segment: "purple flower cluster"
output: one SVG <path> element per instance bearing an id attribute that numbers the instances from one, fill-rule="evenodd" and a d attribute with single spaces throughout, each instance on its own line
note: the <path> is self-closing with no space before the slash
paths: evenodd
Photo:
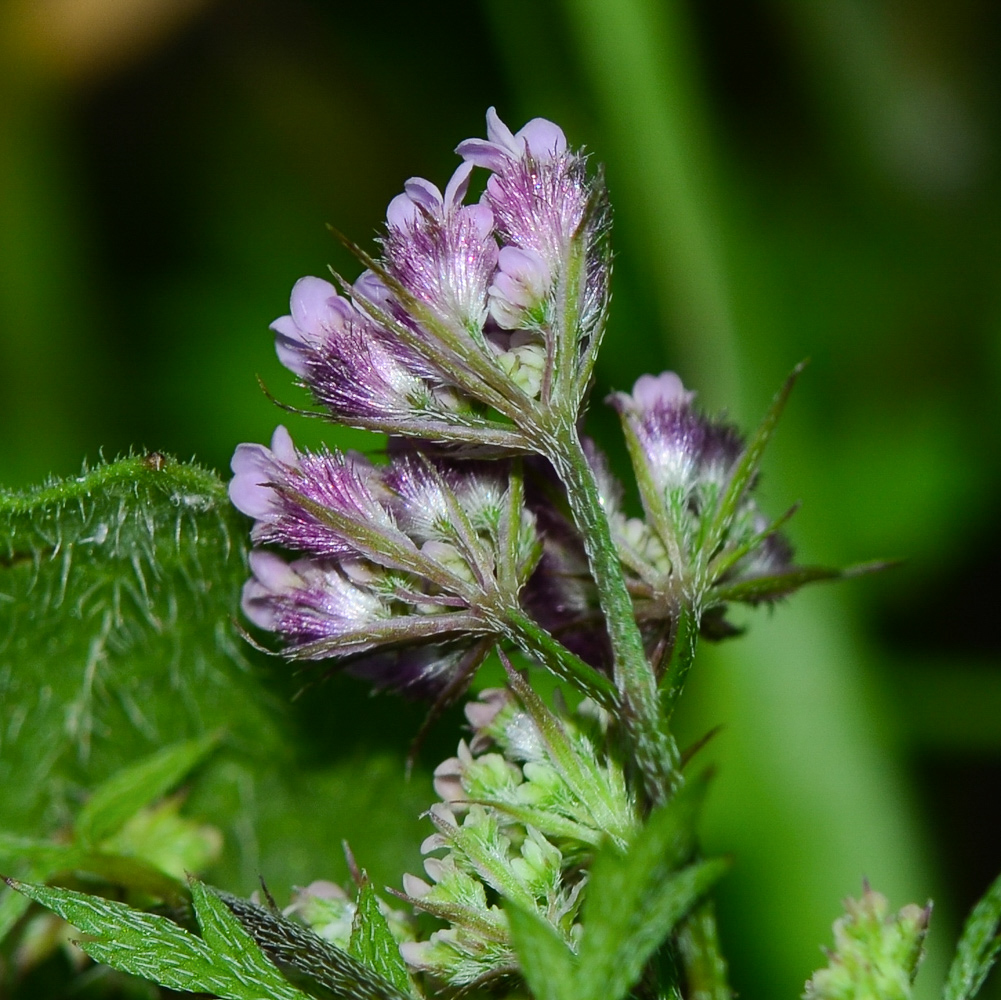
<path id="1" fill-rule="evenodd" d="M 351 287 L 305 276 L 293 288 L 290 313 L 274 322 L 277 356 L 338 422 L 389 433 L 389 464 L 376 465 L 358 455 L 298 452 L 283 427 L 276 431 L 270 447 L 242 444 L 234 454 L 231 494 L 235 506 L 256 520 L 243 608 L 251 622 L 282 637 L 287 655 L 304 659 L 335 658 L 382 687 L 450 697 L 497 641 L 512 641 L 597 698 L 611 699 L 607 674 L 619 681 L 622 655 L 602 614 L 618 565 L 594 573 L 593 558 L 572 519 L 581 524 L 580 496 L 603 510 L 640 631 L 656 664 L 658 643 L 673 633 L 683 607 L 701 617 L 733 599 L 756 600 L 769 591 L 722 591 L 724 585 L 784 573 L 792 555 L 746 492 L 719 539 L 708 528 L 745 449 L 733 426 L 704 418 L 675 373 L 642 376 L 631 392 L 609 397 L 621 416 L 644 506 L 643 519 L 623 514 L 620 489 L 596 449 L 578 439 L 575 429 L 590 383 L 608 301 L 608 206 L 601 177 L 588 177 L 586 159 L 552 122 L 536 118 L 514 133 L 490 109 L 486 139 L 467 139 L 456 148 L 463 161 L 444 189 L 414 177 L 390 203 L 378 260 L 356 250 L 366 269 Z M 470 177 L 476 167 L 490 172 L 480 201 L 467 204 Z M 264 545 L 294 554 L 290 561 Z"/>
<path id="2" fill-rule="evenodd" d="M 380 467 L 356 455 L 298 452 L 283 427 L 276 431 L 270 448 L 246 443 L 235 451 L 230 491 L 235 506 L 256 520 L 243 609 L 253 623 L 282 637 L 287 655 L 298 658 L 337 658 L 379 685 L 422 695 L 445 694 L 471 672 L 496 640 L 512 636 L 511 618 L 525 622 L 520 594 L 542 555 L 534 518 L 508 480 L 507 456 L 539 450 L 532 440 L 547 414 L 572 426 L 587 391 L 608 297 L 608 208 L 601 179 L 588 178 L 584 155 L 570 149 L 559 126 L 537 118 L 513 134 L 490 109 L 486 138 L 463 141 L 457 151 L 463 160 L 443 191 L 427 180 L 412 177 L 389 205 L 378 260 L 356 250 L 366 269 L 351 286 L 305 276 L 292 290 L 290 313 L 272 323 L 278 356 L 337 422 L 390 433 L 390 464 Z M 490 171 L 482 198 L 465 202 L 474 168 Z M 295 554 L 289 560 L 264 545 Z"/>
<path id="3" fill-rule="evenodd" d="M 533 516 L 512 502 L 505 463 L 446 463 L 415 452 L 396 455 L 388 465 L 376 466 L 357 454 L 298 452 L 284 427 L 277 428 L 270 446 L 240 444 L 233 458 L 230 497 L 237 508 L 255 519 L 252 541 L 306 554 L 289 562 L 268 549 L 256 548 L 249 558 L 253 575 L 243 590 L 243 611 L 254 624 L 284 636 L 288 654 L 300 659 L 347 658 L 352 670 L 379 685 L 421 696 L 438 695 L 461 672 L 468 676 L 500 633 L 502 618 L 540 558 Z"/>
<path id="4" fill-rule="evenodd" d="M 335 419 L 346 424 L 482 450 L 530 451 L 540 411 L 551 410 L 575 418 L 586 393 L 603 324 L 608 295 L 608 208 L 602 182 L 587 176 L 585 157 L 568 148 L 563 132 L 551 122 L 537 118 L 513 134 L 491 109 L 487 117 L 487 140 L 467 139 L 456 150 L 464 158 L 443 192 L 427 179 L 411 178 L 389 205 L 381 259 L 375 260 L 358 251 L 368 268 L 342 296 L 330 281 L 303 277 L 293 289 L 290 314 L 273 323 L 278 356 Z M 464 204 L 474 166 L 491 171 L 480 202 Z"/>

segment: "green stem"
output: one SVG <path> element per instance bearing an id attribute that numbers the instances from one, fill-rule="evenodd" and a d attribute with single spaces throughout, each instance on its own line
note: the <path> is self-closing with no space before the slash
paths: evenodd
<path id="1" fill-rule="evenodd" d="M 701 904 L 686 918 L 677 934 L 677 945 L 687 984 L 684 994 L 690 1000 L 732 1000 L 733 992 L 728 981 L 726 961 L 720 949 L 714 905 L 710 899 Z"/>
<path id="2" fill-rule="evenodd" d="M 677 613 L 677 624 L 667 670 L 661 682 L 661 705 L 665 720 L 669 722 L 683 689 L 694 658 L 699 632 L 699 621 L 697 613 L 682 604 Z"/>
<path id="3" fill-rule="evenodd" d="M 566 490 L 569 506 L 577 528 L 582 537 L 612 646 L 614 679 L 621 701 L 622 720 L 632 744 L 646 795 L 651 805 L 661 804 L 681 780 L 676 768 L 677 749 L 662 729 L 656 679 L 647 658 L 596 481 L 574 425 L 567 421 L 554 428 L 541 444 Z"/>
<path id="4" fill-rule="evenodd" d="M 503 618 L 512 631 L 511 639 L 524 651 L 536 656 L 555 674 L 583 691 L 588 696 L 610 712 L 615 712 L 618 699 L 616 689 L 605 675 L 596 670 L 564 646 L 559 641 L 520 610 L 512 608 L 504 611 Z"/>

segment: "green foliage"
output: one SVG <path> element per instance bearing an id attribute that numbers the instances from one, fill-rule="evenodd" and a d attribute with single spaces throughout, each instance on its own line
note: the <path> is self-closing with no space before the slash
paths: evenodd
<path id="1" fill-rule="evenodd" d="M 625 854 L 604 850 L 593 864 L 584 911 L 584 932 L 580 947 L 582 973 L 593 987 L 595 999 L 618 1000 L 636 983 L 648 959 L 691 908 L 725 872 L 729 862 L 719 859 L 687 864 L 695 850 L 695 823 L 706 793 L 707 779 L 699 779 L 682 788 L 669 803 L 652 814 Z"/>
<path id="2" fill-rule="evenodd" d="M 190 884 L 201 939 L 166 918 L 134 910 L 123 904 L 70 890 L 9 881 L 13 888 L 59 915 L 89 936 L 77 943 L 92 959 L 175 990 L 212 993 L 225 1000 L 307 1000 L 307 996 L 289 983 L 261 951 L 221 899 L 196 880 Z"/>
<path id="3" fill-rule="evenodd" d="M 1001 876 L 999 876 L 970 913 L 957 946 L 957 952 L 950 968 L 943 994 L 943 1000 L 968 1000 L 977 994 L 1001 950 Z"/>
<path id="4" fill-rule="evenodd" d="M 419 816 L 426 794 L 419 782 L 406 785 L 401 755 L 386 749 L 360 760 L 346 737 L 335 756 L 302 768 L 287 766 L 316 732 L 291 736 L 291 712 L 318 716 L 328 704 L 359 726 L 365 719 L 349 699 L 365 697 L 350 691 L 336 703 L 319 697 L 294 709 L 289 703 L 296 685 L 279 680 L 287 668 L 277 663 L 262 671 L 259 658 L 233 629 L 246 569 L 248 521 L 230 506 L 224 484 L 215 473 L 156 454 L 99 465 L 76 477 L 24 492 L 0 492 L 0 741 L 0 826 L 5 836 L 20 838 L 22 850 L 4 864 L 7 872 L 27 880 L 44 881 L 54 870 L 47 861 L 39 868 L 30 857 L 54 849 L 44 837 L 79 823 L 81 836 L 95 841 L 144 796 L 150 801 L 222 730 L 226 744 L 200 771 L 188 808 L 221 828 L 225 839 L 222 881 L 249 883 L 262 871 L 279 883 L 326 874 L 341 863 L 328 848 L 332 818 L 339 817 L 338 833 L 370 846 L 364 862 L 384 878 L 403 867 L 419 839 Z M 149 772 L 122 776 L 98 794 L 93 791 L 127 765 L 168 744 L 189 739 L 201 742 L 148 763 Z M 168 808 L 120 833 L 127 840 L 160 838 L 170 821 Z M 23 911 L 22 898 L 0 894 L 0 932 L 9 928 Z M 407 803 L 405 827 L 384 825 L 377 810 L 383 802 Z M 297 851 L 276 847 L 295 838 Z M 63 871 L 77 865 L 59 859 Z"/>
<path id="5" fill-rule="evenodd" d="M 168 746 L 133 766 L 124 769 L 106 781 L 94 791 L 81 810 L 74 825 L 74 830 L 81 843 L 88 845 L 95 844 L 120 830 L 127 820 L 172 788 L 218 744 L 218 737 L 215 733 L 204 737 Z"/>
<path id="6" fill-rule="evenodd" d="M 200 737 L 224 725 L 238 738 L 267 741 L 274 728 L 229 627 L 244 576 L 245 522 L 229 505 L 224 486 L 213 473 L 157 456 L 144 456 L 98 466 L 80 476 L 28 492 L 0 494 L 0 700 L 13 707 L 0 726 L 0 814 L 9 831 L 28 834 L 67 823 L 82 792 L 154 747 L 182 737 Z M 111 787 L 83 810 L 80 831 L 84 838 L 97 839 L 132 805 L 129 792 Z M 149 774 L 151 798 L 183 761 L 163 760 L 161 775 Z"/>
<path id="7" fill-rule="evenodd" d="M 509 903 L 506 908 L 511 939 L 518 957 L 521 970 L 536 1000 L 583 1000 L 578 993 L 576 960 L 574 954 L 548 921 L 533 912 Z"/>
<path id="8" fill-rule="evenodd" d="M 181 879 L 186 872 L 202 870 L 218 853 L 220 839 L 217 831 L 178 816 L 180 799 L 167 800 L 153 810 L 144 807 L 178 783 L 214 746 L 218 738 L 211 736 L 169 746 L 131 767 L 118 772 L 97 788 L 81 811 L 69 838 L 35 840 L 0 832 L 0 864 L 6 870 L 28 870 L 33 880 L 48 880 L 62 872 L 83 872 L 109 883 L 176 903 L 186 894 Z M 5 889 L 0 896 L 0 943 L 28 908 L 28 898 Z"/>
<path id="9" fill-rule="evenodd" d="M 637 984 L 648 961 L 681 921 L 727 870 L 728 862 L 723 859 L 689 862 L 695 850 L 695 824 L 708 784 L 704 778 L 683 787 L 666 805 L 655 811 L 624 853 L 610 844 L 599 853 L 592 866 L 583 913 L 583 928 L 576 961 L 567 946 L 539 916 L 509 904 L 507 908 L 512 938 L 524 975 L 538 1000 L 619 1000 Z"/>
<path id="10" fill-rule="evenodd" d="M 307 928 L 292 922 L 282 915 L 243 899 L 220 893 L 221 898 L 259 946 L 276 965 L 292 977 L 304 982 L 309 990 L 322 996 L 349 997 L 359 1000 L 410 1000 L 409 993 L 400 990 L 391 982 L 359 961 L 347 952 L 335 946 Z"/>

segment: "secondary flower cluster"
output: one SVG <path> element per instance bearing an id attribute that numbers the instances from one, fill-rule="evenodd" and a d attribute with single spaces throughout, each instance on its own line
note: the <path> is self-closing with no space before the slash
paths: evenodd
<path id="1" fill-rule="evenodd" d="M 878 997 L 887 1000 L 911 1000 L 914 980 L 923 957 L 923 946 L 931 914 L 931 902 L 924 907 L 909 903 L 896 913 L 891 912 L 886 898 L 866 885 L 861 898 L 844 900 L 846 913 L 834 923 L 835 949 L 828 952 L 829 965 L 815 973 L 805 985 L 804 1000 L 840 1000 L 858 997 Z"/>
<path id="2" fill-rule="evenodd" d="M 753 496 L 754 479 L 749 482 L 719 538 L 711 533 L 726 489 L 746 451 L 743 438 L 732 424 L 706 417 L 694 405 L 695 393 L 685 389 L 676 373 L 665 372 L 658 376 L 642 375 L 630 394 L 618 392 L 608 398 L 622 419 L 643 507 L 643 517 L 630 516 L 624 509 L 624 491 L 599 450 L 588 442 L 588 455 L 644 640 L 655 667 L 683 609 L 688 611 L 708 637 L 721 638 L 734 633 L 724 618 L 730 600 L 754 604 L 779 598 L 805 582 L 793 574 L 791 546 L 762 513 Z M 544 625 L 588 662 L 604 666 L 611 657 L 584 548 L 567 514 L 541 504 L 536 512 L 545 543 L 540 570 L 532 577 L 526 597 Z"/>
<path id="3" fill-rule="evenodd" d="M 519 502 L 503 463 L 446 463 L 415 452 L 398 455 L 387 465 L 377 467 L 359 455 L 298 452 L 284 427 L 277 428 L 270 447 L 241 444 L 234 455 L 230 495 L 237 508 L 255 519 L 253 541 L 309 554 L 290 563 L 268 549 L 256 548 L 249 557 L 253 577 L 244 588 L 243 611 L 256 626 L 281 633 L 296 658 L 351 657 L 351 669 L 379 685 L 421 696 L 436 696 L 458 675 L 468 676 L 503 630 L 504 612 L 517 605 L 520 590 L 541 553 L 532 516 Z"/>

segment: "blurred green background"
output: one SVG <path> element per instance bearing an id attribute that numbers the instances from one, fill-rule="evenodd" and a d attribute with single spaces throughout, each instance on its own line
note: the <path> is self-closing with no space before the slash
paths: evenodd
<path id="1" fill-rule="evenodd" d="M 458 140 L 481 133 L 489 104 L 514 128 L 538 114 L 553 119 L 604 163 L 616 213 L 614 306 L 594 399 L 648 371 L 676 368 L 705 404 L 752 426 L 792 365 L 811 357 L 766 463 L 762 494 L 773 514 L 802 499 L 791 533 L 802 561 L 840 564 L 893 555 L 907 561 L 894 573 L 799 595 L 785 607 L 756 615 L 747 638 L 703 652 L 682 724 L 691 740 L 718 722 L 725 727 L 705 754 L 721 766 L 705 840 L 736 859 L 721 898 L 722 937 L 741 996 L 794 996 L 817 963 L 842 899 L 867 877 L 895 903 L 936 899 L 925 996 L 936 989 L 961 916 L 1001 868 L 1001 667 L 997 626 L 1001 553 L 1001 281 L 1001 6 L 986 0 L 809 0 L 552 0 L 347 4 L 321 0 L 3 0 L 0 20 L 0 484 L 15 487 L 78 471 L 81 460 L 147 446 L 225 470 L 236 442 L 266 440 L 279 419 L 303 442 L 364 446 L 365 438 L 281 415 L 257 388 L 258 373 L 280 398 L 295 399 L 267 333 L 299 275 L 355 267 L 324 230 L 328 221 L 364 242 L 408 175 L 447 180 Z M 351 719 L 342 702 L 359 696 L 343 678 L 323 687 L 299 718 L 321 726 L 326 708 L 339 720 L 327 752 L 349 758 L 360 726 L 371 744 L 384 701 Z M 264 857 L 295 851 L 285 829 L 258 832 Z M 607 450 L 617 448 L 615 425 L 599 405 L 590 425 Z M 393 827 L 396 800 L 365 822 Z M 321 859 L 297 857 L 304 880 Z"/>

